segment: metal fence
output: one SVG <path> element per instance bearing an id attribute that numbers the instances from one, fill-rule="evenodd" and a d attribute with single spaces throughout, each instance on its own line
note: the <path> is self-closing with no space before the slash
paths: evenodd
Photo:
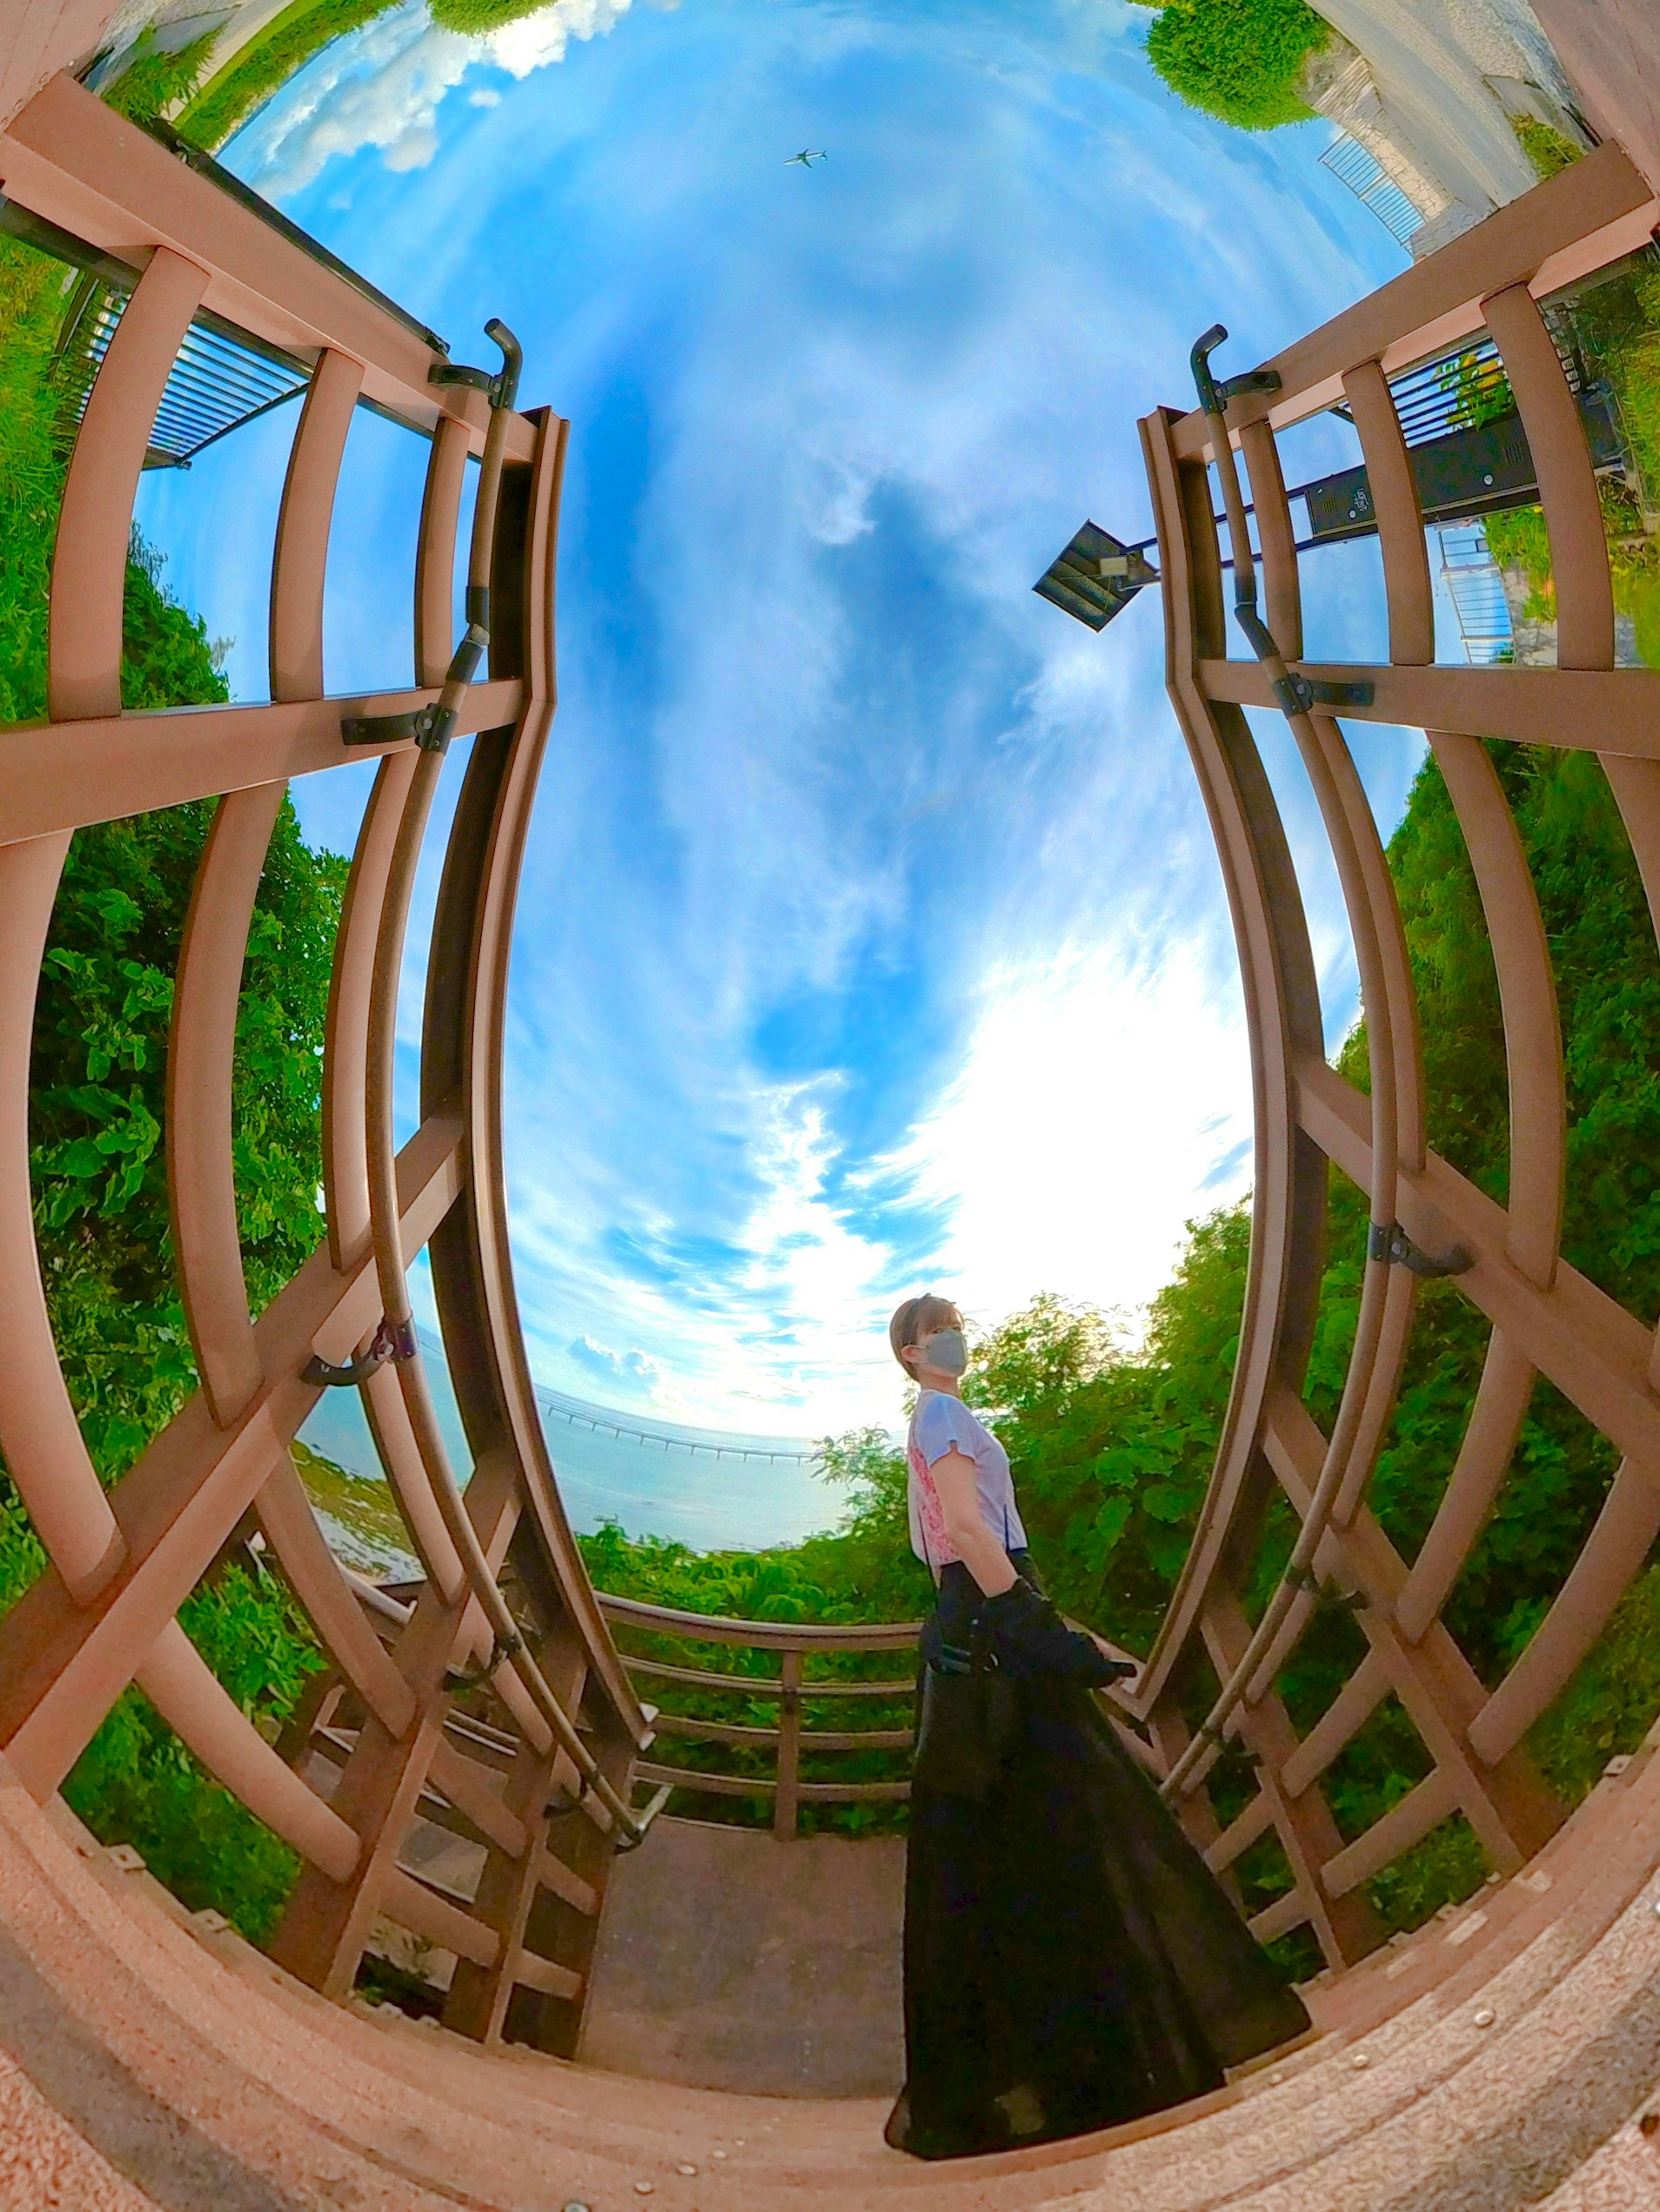
<path id="1" fill-rule="evenodd" d="M 1322 165 L 1348 187 L 1372 211 L 1402 246 L 1407 247 L 1426 219 L 1397 184 L 1388 176 L 1370 150 L 1344 131 L 1339 130 L 1319 158 Z"/>

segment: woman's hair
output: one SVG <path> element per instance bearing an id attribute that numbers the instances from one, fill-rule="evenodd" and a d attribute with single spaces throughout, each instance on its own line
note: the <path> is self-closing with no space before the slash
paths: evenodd
<path id="1" fill-rule="evenodd" d="M 931 1292 L 905 1301 L 894 1314 L 889 1325 L 890 1345 L 897 1362 L 913 1382 L 916 1375 L 902 1358 L 903 1349 L 918 1344 L 924 1337 L 941 1328 L 957 1325 L 960 1319 L 960 1310 L 953 1302 Z"/>

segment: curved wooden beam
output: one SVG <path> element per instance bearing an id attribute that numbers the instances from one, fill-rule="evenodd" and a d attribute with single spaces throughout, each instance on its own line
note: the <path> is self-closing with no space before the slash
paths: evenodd
<path id="1" fill-rule="evenodd" d="M 0 935 L 8 956 L 0 964 L 0 1283 L 4 1319 L 4 1357 L 0 1358 L 0 1452 L 39 1536 L 74 1601 L 89 1603 L 102 1591 L 125 1559 L 127 1546 L 91 1462 L 64 1382 L 46 1305 L 33 1218 L 30 1165 L 29 1089 L 33 1028 L 43 950 L 70 839 L 68 832 L 0 848 Z"/>
<path id="2" fill-rule="evenodd" d="M 204 270 L 174 253 L 157 249 L 127 301 L 94 381 L 65 477 L 52 559 L 48 638 L 48 711 L 53 721 L 119 714 L 123 605 L 133 504 L 152 427 L 178 350 L 208 286 Z"/>
<path id="3" fill-rule="evenodd" d="M 324 351 L 312 374 L 291 448 L 274 550 L 270 615 L 270 683 L 273 702 L 295 702 L 323 696 L 324 688 L 323 623 L 325 572 L 334 503 L 345 443 L 364 378 L 361 365 L 341 352 Z"/>
<path id="4" fill-rule="evenodd" d="M 237 1015 L 249 930 L 270 841 L 287 788 L 273 783 L 222 798 L 202 852 L 181 945 L 170 1030 L 166 1117 L 169 1197 L 181 1295 L 204 1390 L 217 1424 L 229 1427 L 250 1402 L 263 1382 L 243 1268 L 234 1173 L 233 1090 Z"/>

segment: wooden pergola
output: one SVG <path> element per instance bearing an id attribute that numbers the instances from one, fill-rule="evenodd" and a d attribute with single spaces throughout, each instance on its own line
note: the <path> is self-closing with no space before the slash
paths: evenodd
<path id="1" fill-rule="evenodd" d="M 684 1620 L 597 1598 L 563 1512 L 525 1362 L 509 1260 L 500 1146 L 501 1046 L 512 916 L 530 802 L 554 708 L 554 547 L 566 424 L 545 409 L 520 414 L 488 376 L 461 383 L 418 324 L 51 66 L 96 10 L 38 4 L 21 11 L 0 76 L 29 81 L 0 134 L 5 197 L 133 275 L 70 458 L 51 575 L 48 720 L 0 735 L 0 1449 L 51 1565 L 0 1623 L 0 1751 L 34 1797 L 50 1799 L 122 1691 L 136 1682 L 195 1755 L 305 1861 L 274 1954 L 315 1990 L 344 1996 L 378 1915 L 457 1956 L 446 2025 L 572 2052 L 609 1864 L 644 1826 L 631 1796 L 651 1732 L 607 1621 L 683 1632 Z M 1610 143 L 1192 411 L 1157 410 L 1142 426 L 1158 532 L 1172 696 L 1209 809 L 1236 927 L 1254 1055 L 1257 1145 L 1251 1265 L 1233 1400 L 1191 1553 L 1147 1670 L 1118 1717 L 1220 1870 L 1272 1830 L 1294 1881 L 1253 1925 L 1264 1941 L 1306 1923 L 1339 1968 L 1379 1941 L 1364 1885 L 1457 1811 L 1502 1874 L 1522 1868 L 1563 1820 L 1522 1741 L 1595 1642 L 1660 1531 L 1660 1366 L 1652 1316 L 1630 1314 L 1560 1258 L 1566 1147 L 1560 1029 L 1539 906 L 1487 738 L 1595 751 L 1617 800 L 1652 909 L 1660 915 L 1660 672 L 1615 667 L 1609 569 L 1590 453 L 1540 301 L 1647 242 L 1660 216 L 1653 182 Z M 166 1134 L 178 1274 L 201 1380 L 196 1396 L 106 1491 L 77 1427 L 49 1323 L 30 1204 L 27 1076 L 37 975 L 69 839 L 83 824 L 215 799 L 177 972 Z M 272 556 L 270 703 L 130 714 L 119 707 L 122 585 L 136 487 L 173 362 L 203 313 L 307 366 Z M 379 755 L 336 947 L 323 1082 L 327 1239 L 257 1321 L 243 1276 L 232 1166 L 232 1051 L 245 949 L 267 843 L 288 780 Z M 1499 979 L 1511 1088 L 1511 1188 L 1502 1206 L 1429 1151 L 1416 1009 L 1394 890 L 1345 732 L 1370 720 L 1429 730 L 1478 883 Z M 1537 471 L 1560 616 L 1554 669 L 1438 667 L 1424 532 L 1390 378 L 1486 331 L 1500 353 Z M 1544 1376 L 1618 1449 L 1620 1471 L 1548 1614 L 1502 1682 L 1481 1685 L 1443 1613 L 1505 1477 L 1536 1377 Z M 371 699 L 324 695 L 321 607 L 336 488 L 351 411 L 367 398 L 432 440 L 416 553 L 415 662 L 407 690 Z M 1390 659 L 1374 667 L 1304 661 L 1299 572 L 1275 434 L 1342 399 L 1358 428 L 1377 510 L 1388 596 Z M 1492 1326 L 1485 1365 L 1434 1523 L 1409 1568 L 1372 1516 L 1366 1492 L 1403 1376 L 1421 1267 L 1442 1267 Z M 332 1673 L 284 1746 L 268 1744 L 215 1679 L 178 1623 L 178 1610 L 249 1512 L 329 1652 Z M 322 1540 L 288 1449 L 332 1370 L 354 1379 L 426 1580 L 406 1607 L 356 1585 Z M 1283 712 L 1317 795 L 1357 951 L 1371 1055 L 1368 1095 L 1329 1066 L 1297 875 L 1245 708 Z M 391 1055 L 411 886 L 437 771 L 431 716 L 441 706 L 473 743 L 444 857 L 422 1027 L 419 1128 L 393 1150 Z M 1366 1192 L 1373 1228 L 1360 1322 L 1336 1420 L 1323 1433 L 1303 1399 L 1330 1164 Z M 725 1622 L 705 1638 L 779 1649 L 777 1730 L 702 1726 L 706 1741 L 768 1743 L 779 1833 L 803 1799 L 862 1794 L 800 1781 L 800 1754 L 852 1743 L 800 1724 L 803 1661 L 857 1639 Z M 1366 1834 L 1344 1841 L 1321 1792 L 1330 1763 L 1390 1694 L 1416 1726 L 1431 1771 Z M 1366 1650 L 1324 1716 L 1300 1740 L 1275 1687 L 1325 1589 L 1352 1598 Z M 426 1250 L 473 1466 L 463 1490 L 439 1432 L 410 1323 L 408 1267 Z M 476 1894 L 460 1899 L 398 1863 L 416 1814 L 456 1829 L 484 1854 Z M 469 615 L 489 633 L 488 666 L 457 665 L 451 617 L 458 511 L 469 457 L 482 461 Z M 1263 1617 L 1243 1601 L 1274 1492 L 1290 1501 L 1301 1534 Z M 1204 1784 L 1228 1738 L 1255 1755 L 1255 1794 L 1220 1830 Z M 1251 658 L 1232 657 L 1211 470 L 1221 485 Z M 1197 1732 L 1186 1705 L 1201 1658 L 1222 1686 Z M 313 1788 L 312 1744 L 326 1736 L 336 1778 Z M 1260 552 L 1252 554 L 1238 462 L 1247 471 Z"/>

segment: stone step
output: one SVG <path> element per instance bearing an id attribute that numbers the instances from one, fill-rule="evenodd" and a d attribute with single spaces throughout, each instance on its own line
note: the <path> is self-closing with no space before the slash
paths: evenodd
<path id="1" fill-rule="evenodd" d="M 1368 1970 L 1373 2006 L 1393 2003 L 1357 2047 L 1361 2008 L 1344 1999 L 1350 2025 L 1255 2069 L 1211 2100 L 1092 2139 L 942 2167 L 889 2153 L 879 2140 L 884 2101 L 767 2099 L 655 2083 L 520 2052 L 494 2053 L 398 2015 L 324 2003 L 209 1917 L 190 1916 L 144 1875 L 60 1832 L 19 1791 L 0 1790 L 0 1925 L 80 2038 L 115 2063 L 148 2112 L 173 2113 L 196 2154 L 277 2186 L 294 2205 L 471 2203 L 505 2212 L 651 2200 L 680 2212 L 709 2212 L 709 2182 L 718 2176 L 721 2212 L 928 2206 L 1111 2206 L 1113 2212 L 1197 2212 L 1223 2204 L 1327 2212 L 1336 2205 L 1488 2202 L 1433 2193 L 1480 2160 L 1504 2172 L 1503 2142 L 1536 2139 L 1532 2167 L 1545 2188 L 1569 2185 L 1563 2159 L 1584 2161 L 1585 2187 L 1622 2187 L 1653 2152 L 1628 2118 L 1642 2071 L 1660 1970 L 1660 1921 L 1634 1892 L 1660 1852 L 1660 1778 L 1640 1774 L 1596 1806 L 1594 1841 L 1563 1832 L 1550 1889 L 1483 1893 L 1483 1923 L 1416 1993 L 1383 1961 Z M 1445 1953 L 1448 1928 L 1436 1926 L 1416 1940 Z M 113 2125 L 108 2099 L 89 2118 Z"/>

